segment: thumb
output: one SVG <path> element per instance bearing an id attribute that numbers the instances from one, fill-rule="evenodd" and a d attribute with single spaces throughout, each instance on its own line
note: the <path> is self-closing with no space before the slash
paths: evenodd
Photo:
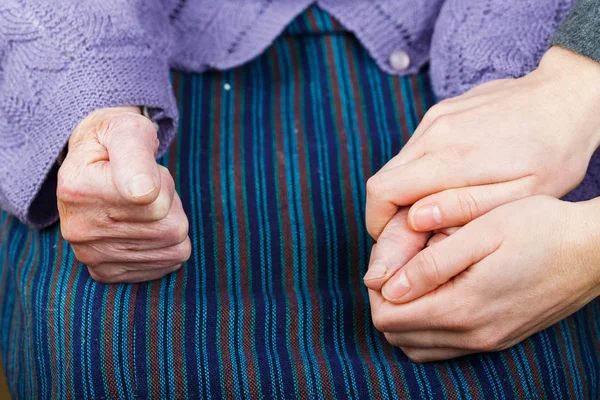
<path id="1" fill-rule="evenodd" d="M 109 157 L 110 167 L 113 182 L 120 195 L 129 202 L 142 205 L 152 204 L 160 194 L 161 183 L 160 173 L 155 158 L 158 142 L 156 130 L 152 122 L 143 116 L 131 113 L 127 113 L 114 118 L 110 126 L 109 130 L 103 138 Z"/>
<path id="2" fill-rule="evenodd" d="M 409 211 L 408 219 L 411 229 L 422 232 L 438 229 L 465 225 L 475 219 L 500 206 L 532 195 L 532 177 L 525 177 L 516 180 L 498 183 L 445 190 L 425 197 L 415 203 Z"/>

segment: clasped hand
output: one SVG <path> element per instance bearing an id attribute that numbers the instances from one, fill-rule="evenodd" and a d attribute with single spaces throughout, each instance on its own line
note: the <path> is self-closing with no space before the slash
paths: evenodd
<path id="1" fill-rule="evenodd" d="M 576 311 L 598 295 L 600 275 L 597 233 L 600 226 L 597 200 L 584 203 L 566 203 L 556 199 L 576 187 L 584 177 L 590 158 L 600 142 L 600 117 L 583 104 L 598 105 L 598 99 L 581 85 L 588 79 L 599 79 L 598 67 L 563 49 L 553 49 L 547 53 L 536 71 L 521 79 L 493 81 L 433 107 L 427 114 L 408 145 L 367 182 L 367 229 L 376 242 L 364 282 L 369 289 L 373 322 L 391 344 L 401 347 L 412 360 L 422 362 L 451 358 L 475 352 L 505 349 Z"/>

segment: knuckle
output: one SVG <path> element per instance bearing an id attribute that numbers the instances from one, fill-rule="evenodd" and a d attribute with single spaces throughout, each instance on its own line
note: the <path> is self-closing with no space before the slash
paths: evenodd
<path id="1" fill-rule="evenodd" d="M 185 241 L 188 235 L 189 225 L 187 218 L 184 218 L 180 220 L 174 221 L 167 226 L 166 233 L 167 239 L 175 243 L 179 244 Z"/>
<path id="2" fill-rule="evenodd" d="M 180 245 L 179 252 L 178 262 L 181 263 L 185 262 L 190 258 L 192 250 L 191 242 L 188 240 L 186 240 Z"/>
<path id="3" fill-rule="evenodd" d="M 441 117 L 445 115 L 446 111 L 446 103 L 443 101 L 431 107 L 425 114 L 423 118 L 423 121 L 430 126 Z"/>
<path id="4" fill-rule="evenodd" d="M 157 136 L 157 132 L 155 127 L 151 120 L 140 114 L 132 114 L 124 114 L 118 117 L 127 128 L 133 131 L 137 134 L 143 135 L 150 139 L 156 140 Z"/>
<path id="5" fill-rule="evenodd" d="M 56 193 L 58 202 L 63 203 L 72 203 L 81 198 L 85 197 L 85 193 L 75 183 L 75 181 L 69 168 L 64 164 L 59 170 L 57 176 L 57 189 Z"/>
<path id="6" fill-rule="evenodd" d="M 74 224 L 61 220 L 60 228 L 62 237 L 66 241 L 71 244 L 77 244 L 86 242 L 88 239 L 84 229 L 81 229 Z"/>
<path id="7" fill-rule="evenodd" d="M 385 197 L 385 185 L 379 174 L 375 174 L 367 180 L 366 187 L 367 194 L 373 198 L 383 200 Z"/>
<path id="8" fill-rule="evenodd" d="M 391 345 L 397 347 L 401 347 L 398 342 L 396 338 L 396 335 L 394 335 L 390 333 L 384 332 L 383 334 L 386 341 Z"/>
<path id="9" fill-rule="evenodd" d="M 93 251 L 85 246 L 73 246 L 73 251 L 75 256 L 78 261 L 90 267 L 91 267 L 99 261 Z"/>
<path id="10" fill-rule="evenodd" d="M 177 226 L 176 234 L 176 238 L 179 244 L 185 241 L 188 236 L 189 228 L 189 223 L 187 219 L 188 218 L 183 218 Z"/>
<path id="11" fill-rule="evenodd" d="M 159 196 L 152 204 L 150 207 L 151 217 L 152 221 L 159 221 L 165 219 L 168 215 L 170 211 L 170 207 L 171 205 L 169 200 L 164 196 Z"/>
<path id="12" fill-rule="evenodd" d="M 440 285 L 445 282 L 442 277 L 439 264 L 436 256 L 431 247 L 429 247 L 420 252 L 416 257 L 415 261 L 416 263 L 416 270 L 419 276 L 423 278 L 425 281 L 430 283 L 434 285 Z"/>
<path id="13" fill-rule="evenodd" d="M 377 243 L 383 246 L 387 246 L 391 248 L 398 246 L 406 246 L 406 238 L 402 235 L 398 233 L 394 232 L 390 229 L 385 229 L 380 235 L 377 241 Z"/>
<path id="14" fill-rule="evenodd" d="M 123 277 L 124 273 L 124 269 L 113 266 L 104 266 L 104 268 L 92 267 L 88 267 L 88 271 L 92 279 L 100 283 L 109 284 L 119 283 L 124 281 Z"/>
<path id="15" fill-rule="evenodd" d="M 490 352 L 500 350 L 502 342 L 502 337 L 498 332 L 494 332 L 487 330 L 475 330 L 470 336 L 468 349 L 481 352 Z"/>
<path id="16" fill-rule="evenodd" d="M 91 278 L 95 281 L 99 283 L 106 283 L 104 284 L 114 283 L 115 278 L 107 275 L 104 271 L 100 271 L 91 267 L 88 266 L 88 271 Z"/>
<path id="17" fill-rule="evenodd" d="M 431 121 L 429 130 L 435 133 L 439 132 L 441 134 L 447 134 L 451 130 L 454 125 L 454 119 L 451 115 L 441 114 L 435 116 L 435 119 Z"/>
<path id="18" fill-rule="evenodd" d="M 425 362 L 425 361 L 419 353 L 419 352 L 411 348 L 401 348 L 404 353 L 412 362 L 420 364 Z"/>
<path id="19" fill-rule="evenodd" d="M 389 318 L 382 313 L 376 310 L 375 309 L 372 313 L 372 322 L 376 329 L 381 332 L 384 333 L 389 330 L 390 326 Z"/>
<path id="20" fill-rule="evenodd" d="M 481 208 L 477 199 L 467 189 L 462 191 L 455 191 L 456 199 L 462 215 L 464 219 L 463 223 L 469 222 L 481 215 Z"/>

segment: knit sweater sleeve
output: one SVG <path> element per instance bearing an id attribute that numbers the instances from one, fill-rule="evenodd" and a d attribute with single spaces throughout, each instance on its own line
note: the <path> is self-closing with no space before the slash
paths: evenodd
<path id="1" fill-rule="evenodd" d="M 12 213 L 32 227 L 43 227 L 57 221 L 55 188 L 56 159 L 66 144 L 72 130 L 85 116 L 95 109 L 124 105 L 148 106 L 158 127 L 163 151 L 174 134 L 177 116 L 170 83 L 167 52 L 170 35 L 168 6 L 164 0 L 3 0 L 0 4 L 0 207 Z"/>
<path id="2" fill-rule="evenodd" d="M 567 48 L 594 60 L 600 63 L 600 1 L 596 0 L 579 0 L 573 8 L 565 21 L 560 27 L 552 40 L 552 44 Z"/>
<path id="3" fill-rule="evenodd" d="M 550 46 L 550 39 L 570 10 L 575 0 L 520 0 L 516 1 L 498 0 L 471 1 L 467 0 L 447 0 L 443 7 L 437 20 L 432 41 L 431 56 L 431 74 L 434 90 L 441 99 L 458 95 L 478 85 L 490 80 L 523 76 L 537 67 L 541 58 Z M 594 3 L 598 0 L 587 0 Z"/>

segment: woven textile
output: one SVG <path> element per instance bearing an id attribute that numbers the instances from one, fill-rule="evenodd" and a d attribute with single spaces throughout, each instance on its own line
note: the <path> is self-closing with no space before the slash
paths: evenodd
<path id="1" fill-rule="evenodd" d="M 180 271 L 155 282 L 133 285 L 102 285 L 91 280 L 86 269 L 75 261 L 73 253 L 56 226 L 38 233 L 4 213 L 0 216 L 0 341 L 8 382 L 16 399 L 240 399 L 244 398 L 305 399 L 362 398 L 385 399 L 595 399 L 599 397 L 600 310 L 596 301 L 573 316 L 506 351 L 423 365 L 413 364 L 372 327 L 367 294 L 361 279 L 367 264 L 371 242 L 364 227 L 365 180 L 400 149 L 434 100 L 426 74 L 400 78 L 384 74 L 353 37 L 332 27 L 328 35 L 301 34 L 308 23 L 320 28 L 332 22 L 318 13 L 295 24 L 265 54 L 249 64 L 227 72 L 211 72 L 200 75 L 175 73 L 172 78 L 181 116 L 179 135 L 161 162 L 171 170 L 190 221 L 193 256 Z"/>

